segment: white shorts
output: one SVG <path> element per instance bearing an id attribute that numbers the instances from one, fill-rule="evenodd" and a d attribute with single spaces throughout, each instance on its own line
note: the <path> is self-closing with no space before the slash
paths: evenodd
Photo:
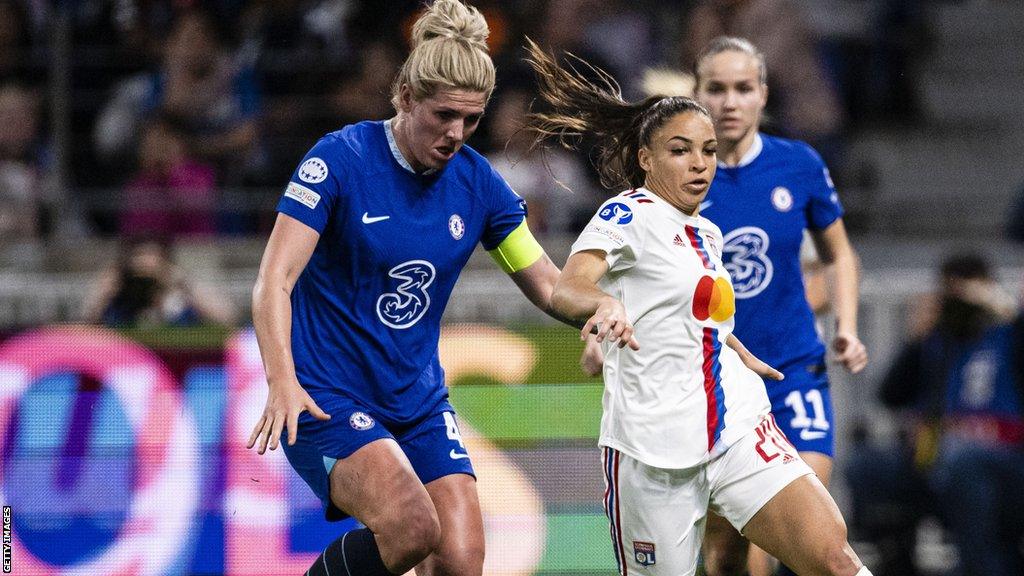
<path id="1" fill-rule="evenodd" d="M 606 488 L 604 506 L 610 521 L 611 538 L 620 575 L 689 576 L 695 573 L 709 509 L 722 516 L 741 532 L 752 517 L 773 497 L 792 481 L 814 471 L 803 461 L 769 415 L 758 426 L 713 460 L 700 466 L 683 469 L 664 469 L 652 467 L 608 447 L 602 448 Z"/>

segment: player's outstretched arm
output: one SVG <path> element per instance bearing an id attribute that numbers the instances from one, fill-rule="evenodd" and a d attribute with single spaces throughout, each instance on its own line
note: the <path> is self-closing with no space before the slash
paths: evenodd
<path id="1" fill-rule="evenodd" d="M 521 270 L 510 272 L 509 275 L 526 297 L 539 309 L 559 320 L 565 320 L 555 315 L 551 307 L 551 296 L 560 275 L 560 270 L 546 254 L 542 252 L 536 261 Z"/>
<path id="2" fill-rule="evenodd" d="M 298 415 L 307 409 L 314 417 L 324 420 L 331 418 L 321 410 L 297 381 L 290 342 L 291 322 L 291 291 L 314 251 L 319 235 L 316 231 L 290 216 L 279 214 L 262 259 L 258 276 L 253 292 L 253 322 L 269 388 L 266 406 L 247 443 L 248 449 L 258 444 L 258 453 L 264 454 L 268 446 L 272 450 L 277 448 L 283 430 L 287 426 L 289 446 L 296 441 Z"/>
<path id="3" fill-rule="evenodd" d="M 784 379 L 784 375 L 780 372 L 758 358 L 746 348 L 738 338 L 734 334 L 730 334 L 726 340 L 726 344 L 735 351 L 737 352 L 744 364 L 746 366 L 763 378 L 767 378 L 776 381 Z"/>
<path id="4" fill-rule="evenodd" d="M 552 294 L 552 307 L 556 314 L 574 322 L 583 322 L 580 339 L 584 339 L 594 330 L 596 342 L 603 342 L 606 338 L 622 347 L 628 345 L 636 351 L 640 347 L 634 336 L 634 329 L 629 321 L 622 303 L 604 292 L 597 286 L 597 282 L 609 269 L 602 250 L 584 250 L 570 256 Z"/>

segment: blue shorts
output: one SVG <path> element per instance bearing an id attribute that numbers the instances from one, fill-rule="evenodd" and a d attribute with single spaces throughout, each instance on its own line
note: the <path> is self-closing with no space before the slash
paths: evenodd
<path id="1" fill-rule="evenodd" d="M 785 371 L 785 380 L 769 384 L 768 391 L 776 423 L 799 452 L 817 452 L 830 457 L 834 457 L 834 441 L 835 423 L 826 367 L 823 360 L 820 364 L 801 365 Z"/>
<path id="2" fill-rule="evenodd" d="M 336 507 L 330 499 L 328 474 L 337 460 L 344 459 L 366 444 L 384 438 L 395 440 L 410 462 L 420 481 L 425 484 L 444 476 L 461 473 L 475 477 L 473 467 L 460 435 L 452 407 L 446 402 L 440 403 L 435 411 L 417 422 L 402 426 L 386 426 L 372 410 L 345 396 L 318 394 L 316 400 L 319 407 L 333 417 L 329 420 L 322 421 L 310 418 L 300 418 L 296 443 L 290 447 L 285 440 L 281 444 L 291 465 L 323 503 L 327 520 L 334 521 L 345 519 L 349 515 Z"/>

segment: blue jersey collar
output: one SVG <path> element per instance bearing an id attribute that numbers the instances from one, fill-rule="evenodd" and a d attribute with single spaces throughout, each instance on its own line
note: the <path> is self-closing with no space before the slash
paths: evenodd
<path id="1" fill-rule="evenodd" d="M 722 162 L 717 163 L 720 168 L 739 168 L 744 167 L 752 163 L 759 155 L 763 149 L 763 141 L 760 133 L 756 133 L 754 140 L 750 148 L 735 166 L 730 166 Z"/>

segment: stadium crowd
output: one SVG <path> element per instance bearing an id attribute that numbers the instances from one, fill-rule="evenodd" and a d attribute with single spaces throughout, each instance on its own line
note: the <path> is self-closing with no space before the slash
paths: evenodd
<path id="1" fill-rule="evenodd" d="M 106 236 L 148 234 L 180 236 L 266 233 L 272 221 L 273 198 L 311 141 L 356 119 L 388 117 L 392 112 L 386 97 L 420 2 L 349 0 L 308 1 L 118 2 L 35 3 L 5 0 L 0 3 L 0 112 L 5 128 L 0 146 L 0 237 Z M 750 37 L 765 49 L 769 62 L 787 62 L 772 77 L 767 131 L 806 140 L 822 151 L 838 180 L 870 185 L 870 170 L 844 160 L 844 143 L 851 130 L 896 114 L 904 121 L 913 121 L 912 55 L 925 45 L 907 37 L 924 29 L 921 11 L 914 0 L 867 2 L 872 34 L 813 29 L 806 4 L 790 0 L 700 0 L 644 1 L 550 0 L 539 2 L 485 1 L 478 4 L 492 26 L 489 46 L 499 73 L 493 113 L 485 119 L 473 145 L 494 159 L 501 156 L 520 193 L 536 208 L 538 232 L 572 232 L 598 203 L 597 186 L 585 156 L 529 154 L 514 139 L 516 116 L 532 101 L 533 80 L 522 61 L 522 43 L 527 34 L 549 49 L 575 53 L 620 78 L 627 97 L 641 94 L 644 71 L 651 67 L 690 71 L 695 48 L 719 33 Z M 542 179 L 523 178 L 543 164 L 566 188 L 556 192 Z M 864 61 L 875 62 L 871 83 L 860 82 Z M 908 41 L 895 46 L 888 31 L 899 30 Z"/>

